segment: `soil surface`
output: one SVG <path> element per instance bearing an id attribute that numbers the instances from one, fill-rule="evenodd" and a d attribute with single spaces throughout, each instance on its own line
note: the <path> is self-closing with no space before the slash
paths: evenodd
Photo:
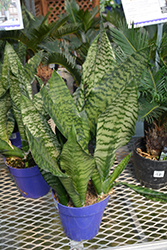
<path id="1" fill-rule="evenodd" d="M 26 159 L 22 159 L 18 157 L 10 157 L 6 158 L 6 163 L 10 166 L 14 168 L 20 169 L 32 167 L 36 165 L 36 164 L 32 157 L 31 153 L 29 153 Z"/>
<path id="2" fill-rule="evenodd" d="M 109 194 L 105 194 L 102 196 L 98 196 L 91 181 L 89 181 L 87 191 L 85 205 L 83 207 L 91 205 L 96 203 L 106 198 Z M 68 204 L 69 207 L 75 207 L 72 201 L 70 200 Z M 57 201 L 59 202 L 58 198 L 55 192 L 54 191 L 54 196 Z"/>

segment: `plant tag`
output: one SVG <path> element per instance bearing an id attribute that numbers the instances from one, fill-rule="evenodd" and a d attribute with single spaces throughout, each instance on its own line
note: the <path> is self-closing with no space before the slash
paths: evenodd
<path id="1" fill-rule="evenodd" d="M 10 137 L 10 139 L 16 139 L 17 138 L 17 134 L 16 133 L 12 133 Z"/>
<path id="2" fill-rule="evenodd" d="M 154 177 L 159 178 L 163 178 L 164 176 L 165 171 L 154 171 L 153 176 Z"/>

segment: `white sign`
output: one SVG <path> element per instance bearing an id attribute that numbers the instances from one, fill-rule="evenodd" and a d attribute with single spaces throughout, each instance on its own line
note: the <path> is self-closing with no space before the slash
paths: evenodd
<path id="1" fill-rule="evenodd" d="M 134 27 L 140 27 L 155 24 L 167 22 L 167 0 L 122 0 L 122 3 L 124 11 L 129 28 L 133 26 L 132 25 L 134 22 Z"/>
<path id="2" fill-rule="evenodd" d="M 165 173 L 165 171 L 155 171 L 154 170 L 153 177 L 158 178 L 163 178 Z"/>
<path id="3" fill-rule="evenodd" d="M 0 0 L 0 30 L 10 30 L 23 29 L 22 13 L 21 12 L 20 0 Z"/>

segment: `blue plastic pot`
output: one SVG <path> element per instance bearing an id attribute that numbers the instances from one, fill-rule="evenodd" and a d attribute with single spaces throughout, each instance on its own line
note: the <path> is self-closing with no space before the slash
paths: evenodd
<path id="1" fill-rule="evenodd" d="M 109 199 L 109 195 L 103 200 L 99 202 L 89 206 L 81 207 L 78 208 L 74 207 L 68 207 L 61 204 L 55 199 L 53 193 L 53 189 L 52 191 L 52 196 L 54 200 L 55 206 L 56 208 L 59 212 L 60 219 L 63 227 L 63 229 L 67 237 L 68 237 L 72 240 L 76 241 L 89 240 L 96 236 L 99 230 L 100 225 L 104 210 L 107 205 Z"/>
<path id="2" fill-rule="evenodd" d="M 12 136 L 11 134 L 10 140 L 12 144 L 13 145 L 17 147 L 22 147 L 22 144 L 20 134 L 19 132 L 15 132 L 17 133 L 12 133 Z"/>
<path id="3" fill-rule="evenodd" d="M 40 172 L 38 166 L 30 167 L 31 168 L 18 169 L 11 167 L 6 164 L 10 172 L 14 179 L 19 191 L 23 197 L 36 199 L 45 195 L 49 192 L 50 188 L 50 187 L 46 182 Z"/>

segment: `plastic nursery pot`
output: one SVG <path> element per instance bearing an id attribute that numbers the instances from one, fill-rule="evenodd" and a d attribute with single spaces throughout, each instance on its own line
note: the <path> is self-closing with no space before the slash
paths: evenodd
<path id="1" fill-rule="evenodd" d="M 148 159 L 145 158 L 138 154 L 136 149 L 140 147 L 143 151 L 145 149 L 144 138 L 143 136 L 142 138 L 140 138 L 134 143 L 133 154 L 133 159 L 135 174 L 136 178 L 139 180 L 142 185 L 149 188 L 158 189 L 167 185 L 167 161 L 156 161 Z"/>
<path id="2" fill-rule="evenodd" d="M 99 202 L 89 206 L 81 207 L 78 208 L 74 207 L 68 207 L 61 204 L 55 199 L 52 189 L 52 196 L 54 200 L 55 206 L 59 213 L 60 218 L 63 228 L 64 231 L 67 237 L 68 237 L 72 240 L 76 241 L 89 240 L 96 236 L 99 230 L 100 225 L 104 210 L 107 205 L 109 199 L 109 195 L 103 200 Z"/>
<path id="3" fill-rule="evenodd" d="M 20 134 L 19 132 L 15 132 L 14 134 L 13 132 L 10 138 L 10 140 L 12 144 L 13 145 L 17 147 L 20 147 L 21 149 L 22 145 Z"/>
<path id="4" fill-rule="evenodd" d="M 5 160 L 5 163 L 14 179 L 16 184 L 19 191 L 23 197 L 36 199 L 45 195 L 49 192 L 50 188 L 50 187 L 46 182 L 40 172 L 38 166 L 34 166 L 34 167 L 20 169 L 14 168 L 8 165 L 7 164 Z"/>

